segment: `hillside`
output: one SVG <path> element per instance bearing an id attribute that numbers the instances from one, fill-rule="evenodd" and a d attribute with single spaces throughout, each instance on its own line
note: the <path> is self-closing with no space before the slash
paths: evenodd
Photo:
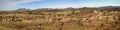
<path id="1" fill-rule="evenodd" d="M 46 9 L 42 10 L 44 9 L 39 10 L 41 9 L 32 10 L 20 11 L 0 11 L 0 30 L 120 30 L 120 11 L 119 11 L 120 9 L 116 9 L 112 8 L 111 9 L 107 8 L 102 9 L 96 8 L 77 8 L 79 9 L 69 8 L 71 9 L 67 8 L 69 9 L 49 9 L 51 10 Z"/>

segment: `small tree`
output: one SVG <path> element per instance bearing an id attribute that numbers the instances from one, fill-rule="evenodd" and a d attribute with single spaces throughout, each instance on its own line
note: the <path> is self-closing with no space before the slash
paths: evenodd
<path id="1" fill-rule="evenodd" d="M 75 12 L 75 10 L 72 10 L 73 15 Z"/>
<path id="2" fill-rule="evenodd" d="M 120 14 L 118 17 L 118 21 L 120 21 Z"/>
<path id="3" fill-rule="evenodd" d="M 32 14 L 32 11 L 30 10 L 29 9 L 28 14 Z"/>
<path id="4" fill-rule="evenodd" d="M 0 16 L 0 23 L 2 20 L 2 16 Z"/>
<path id="5" fill-rule="evenodd" d="M 16 20 L 15 19 L 15 16 L 12 16 L 12 21 Z"/>

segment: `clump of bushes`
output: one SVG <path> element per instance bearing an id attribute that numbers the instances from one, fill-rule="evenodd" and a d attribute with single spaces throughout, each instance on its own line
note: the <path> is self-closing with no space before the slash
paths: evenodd
<path id="1" fill-rule="evenodd" d="M 120 30 L 120 28 L 119 28 L 116 30 Z"/>

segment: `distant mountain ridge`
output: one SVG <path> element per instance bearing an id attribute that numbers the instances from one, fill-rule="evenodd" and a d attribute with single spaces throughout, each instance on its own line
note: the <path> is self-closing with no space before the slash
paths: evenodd
<path id="1" fill-rule="evenodd" d="M 100 8 L 120 8 L 120 6 L 104 6 L 102 7 L 97 7 Z"/>
<path id="2" fill-rule="evenodd" d="M 104 8 L 120 8 L 120 6 L 102 6 L 102 7 L 97 7 L 98 8 L 104 9 Z M 31 10 L 31 9 L 28 8 L 20 8 L 14 11 L 28 11 Z M 35 9 L 35 10 L 58 10 L 53 8 L 40 8 L 40 9 Z M 84 7 L 82 9 L 91 9 L 95 7 Z M 72 7 L 64 8 L 64 9 L 79 9 L 79 8 L 72 8 Z M 59 8 L 58 9 L 59 9 Z"/>

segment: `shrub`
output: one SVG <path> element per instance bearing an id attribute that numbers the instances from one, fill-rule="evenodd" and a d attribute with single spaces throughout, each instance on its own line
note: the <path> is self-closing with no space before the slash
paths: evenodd
<path id="1" fill-rule="evenodd" d="M 120 28 L 119 28 L 116 30 L 120 30 Z"/>

